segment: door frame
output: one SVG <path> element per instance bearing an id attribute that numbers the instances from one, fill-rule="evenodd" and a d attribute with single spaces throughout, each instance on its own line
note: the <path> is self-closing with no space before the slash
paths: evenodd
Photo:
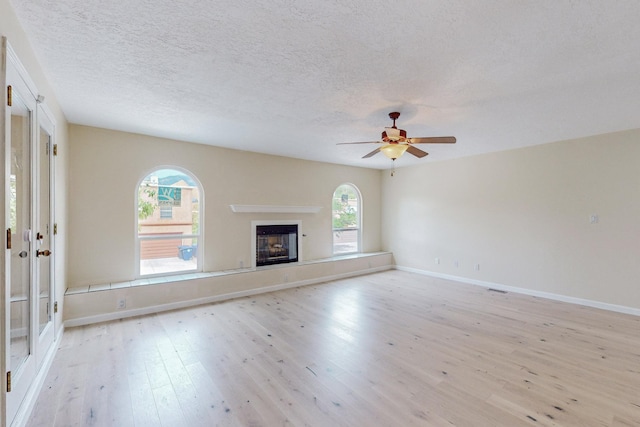
<path id="1" fill-rule="evenodd" d="M 6 37 L 2 37 L 0 41 L 0 82 L 2 82 L 2 90 L 0 110 L 0 137 L 3 143 L 3 148 L 0 152 L 0 176 L 3 184 L 3 201 L 5 201 L 5 208 L 0 211 L 0 221 L 3 225 L 2 232 L 2 247 L 7 248 L 7 235 L 5 227 L 7 223 L 8 213 L 8 208 L 6 204 L 6 195 L 9 189 L 5 178 L 7 169 L 6 156 L 6 140 L 7 128 L 5 123 L 8 98 L 6 87 L 7 50 L 8 50 Z M 2 350 L 0 353 L 0 414 L 6 414 L 6 400 L 7 378 L 5 373 L 8 371 L 7 366 L 6 344 L 7 340 L 7 329 L 6 316 L 0 316 L 0 347 Z M 7 278 L 6 267 L 8 260 L 10 263 L 10 255 L 6 249 L 4 249 L 4 255 L 0 264 L 0 273 L 2 281 L 2 289 L 0 289 L 0 305 L 5 311 L 8 303 L 6 294 Z M 6 416 L 0 416 L 0 426 L 6 426 Z"/>
<path id="2" fill-rule="evenodd" d="M 36 166 L 34 179 L 38 187 L 33 199 L 37 201 L 36 208 L 36 228 L 42 223 L 41 193 L 44 190 L 41 185 L 42 181 L 42 165 L 45 160 L 48 164 L 48 175 L 47 179 L 48 187 L 48 215 L 47 222 L 49 226 L 49 230 L 34 230 L 34 233 L 39 232 L 47 233 L 47 239 L 50 247 L 42 249 L 48 249 L 52 252 L 48 259 L 49 265 L 48 274 L 49 292 L 48 299 L 50 319 L 41 333 L 39 329 L 39 317 L 41 300 L 39 296 L 42 274 L 39 259 L 35 258 L 35 267 L 34 288 L 38 291 L 34 296 L 34 316 L 33 329 L 34 337 L 37 342 L 36 351 L 36 371 L 41 368 L 47 354 L 54 342 L 56 333 L 54 312 L 55 290 L 55 260 L 56 252 L 55 247 L 54 228 L 55 220 L 54 216 L 55 210 L 55 164 L 54 157 L 55 135 L 55 121 L 48 107 L 40 101 L 36 100 L 37 104 L 35 125 L 36 129 L 35 146 L 36 144 L 35 160 Z M 46 160 L 41 157 L 41 128 L 49 134 L 49 147 Z M 38 243 L 34 242 L 35 250 L 39 250 Z"/>
<path id="3" fill-rule="evenodd" d="M 37 97 L 35 87 L 10 45 L 5 40 L 3 44 L 5 49 L 6 56 L 5 63 L 5 77 L 3 88 L 5 95 L 5 101 L 3 109 L 4 127 L 4 170 L 3 180 L 5 184 L 4 198 L 5 204 L 3 228 L 5 239 L 5 263 L 3 267 L 4 277 L 5 314 L 4 319 L 4 358 L 5 370 L 1 373 L 4 381 L 2 392 L 6 394 L 4 413 L 7 418 L 5 422 L 9 424 L 14 420 L 36 374 L 34 351 L 33 320 L 33 303 L 35 267 L 35 262 L 32 243 L 28 254 L 29 270 L 28 308 L 29 312 L 29 353 L 17 372 L 11 372 L 11 391 L 8 393 L 8 373 L 11 369 L 10 361 L 11 353 L 11 334 L 9 330 L 11 323 L 11 301 L 12 251 L 6 241 L 11 237 L 9 233 L 10 223 L 10 205 L 9 201 L 12 152 L 12 128 L 11 124 L 12 110 L 8 104 L 9 95 L 8 86 L 11 84 L 13 103 L 19 98 L 23 101 L 30 113 L 29 134 L 29 158 L 24 160 L 30 164 L 29 178 L 30 204 L 28 216 L 31 227 L 35 221 L 34 198 L 34 160 L 36 111 L 37 107 L 36 102 Z M 11 230 L 14 235 L 21 234 L 18 230 Z"/>
<path id="4" fill-rule="evenodd" d="M 51 112 L 42 102 L 44 98 L 40 97 L 36 86 L 6 38 L 2 37 L 0 41 L 0 80 L 3 84 L 0 109 L 0 139 L 4 145 L 0 152 L 0 174 L 4 187 L 3 199 L 6 207 L 0 211 L 0 221 L 4 226 L 1 243 L 4 248 L 4 257 L 0 258 L 0 275 L 2 282 L 0 293 L 0 304 L 5 311 L 4 316 L 0 316 L 0 394 L 0 427 L 14 422 L 21 424 L 25 423 L 34 403 L 55 350 L 55 317 L 54 313 L 44 340 L 40 340 L 38 316 L 38 295 L 36 295 L 38 276 L 35 236 L 39 212 L 39 148 L 40 117 L 50 134 L 53 146 L 55 139 L 55 121 Z M 31 188 L 30 226 L 33 237 L 29 257 L 30 293 L 31 297 L 30 310 L 30 354 L 17 373 L 12 373 L 12 391 L 8 393 L 7 389 L 10 351 L 10 328 L 11 251 L 8 247 L 10 211 L 8 200 L 10 187 L 8 176 L 11 172 L 11 109 L 8 105 L 7 84 L 11 84 L 14 97 L 18 94 L 26 103 L 31 114 L 30 133 L 30 152 L 29 156 Z M 50 225 L 54 224 L 55 206 L 55 178 L 54 160 L 50 157 L 50 186 L 49 217 Z M 50 295 L 51 302 L 55 299 L 55 261 L 51 259 L 50 277 L 52 288 Z M 51 249 L 55 247 L 52 227 L 50 227 L 50 241 Z"/>

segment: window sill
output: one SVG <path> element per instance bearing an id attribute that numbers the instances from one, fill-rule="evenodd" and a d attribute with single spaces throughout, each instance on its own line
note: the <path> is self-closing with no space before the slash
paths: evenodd
<path id="1" fill-rule="evenodd" d="M 381 252 L 361 253 L 357 253 L 333 256 L 328 258 L 304 261 L 298 263 L 282 264 L 253 268 L 247 268 L 209 272 L 189 273 L 173 275 L 159 276 L 128 281 L 100 284 L 69 288 L 68 287 L 64 295 L 72 295 L 103 291 L 161 284 L 207 278 L 254 272 L 265 269 L 284 268 L 296 266 L 325 263 L 337 261 L 375 256 L 389 253 L 382 251 Z"/>

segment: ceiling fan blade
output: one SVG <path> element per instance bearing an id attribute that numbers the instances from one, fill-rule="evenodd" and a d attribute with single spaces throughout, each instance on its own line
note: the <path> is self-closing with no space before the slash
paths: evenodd
<path id="1" fill-rule="evenodd" d="M 342 145 L 359 144 L 366 144 L 377 143 L 381 143 L 381 141 L 367 141 L 363 142 L 354 142 L 338 143 L 335 145 Z"/>
<path id="2" fill-rule="evenodd" d="M 411 154 L 419 158 L 420 158 L 424 157 L 428 155 L 428 153 L 413 146 L 409 145 L 406 151 Z"/>
<path id="3" fill-rule="evenodd" d="M 412 144 L 425 143 L 454 143 L 456 142 L 456 138 L 452 136 L 448 136 L 444 137 L 434 137 L 412 138 L 408 138 L 407 141 L 408 142 Z"/>
<path id="4" fill-rule="evenodd" d="M 380 150 L 380 148 L 378 148 L 376 149 L 362 157 L 364 160 L 364 158 L 368 158 L 373 156 L 379 152 Z"/>

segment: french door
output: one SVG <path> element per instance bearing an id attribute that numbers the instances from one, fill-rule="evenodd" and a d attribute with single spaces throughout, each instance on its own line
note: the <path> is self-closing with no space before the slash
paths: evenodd
<path id="1" fill-rule="evenodd" d="M 54 338 L 54 312 L 55 308 L 54 295 L 54 259 L 55 255 L 54 244 L 54 188 L 53 184 L 55 175 L 54 170 L 54 123 L 49 113 L 42 104 L 38 104 L 37 115 L 37 133 L 36 143 L 38 152 L 36 158 L 38 172 L 36 176 L 38 180 L 37 190 L 36 223 L 36 252 L 35 256 L 36 264 L 36 281 L 35 288 L 37 299 L 34 306 L 37 323 L 37 369 L 42 366 L 46 353 L 52 346 Z"/>
<path id="2" fill-rule="evenodd" d="M 5 41 L 4 45 L 6 53 L 5 73 L 7 94 L 4 119 L 4 160 L 6 247 L 4 262 L 4 294 L 5 308 L 4 331 L 5 355 L 4 366 L 7 372 L 5 396 L 6 412 L 5 424 L 10 425 L 25 407 L 25 398 L 34 385 L 36 377 L 45 360 L 45 356 L 52 348 L 54 338 L 53 307 L 53 219 L 53 163 L 52 159 L 54 124 L 46 108 L 42 105 L 32 82 Z"/>

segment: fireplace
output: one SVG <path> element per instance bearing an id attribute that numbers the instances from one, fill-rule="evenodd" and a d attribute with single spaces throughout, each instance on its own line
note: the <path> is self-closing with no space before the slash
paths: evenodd
<path id="1" fill-rule="evenodd" d="M 298 223 L 284 224 L 255 225 L 255 250 L 256 260 L 255 264 L 257 267 L 262 266 L 286 263 L 298 262 Z"/>

